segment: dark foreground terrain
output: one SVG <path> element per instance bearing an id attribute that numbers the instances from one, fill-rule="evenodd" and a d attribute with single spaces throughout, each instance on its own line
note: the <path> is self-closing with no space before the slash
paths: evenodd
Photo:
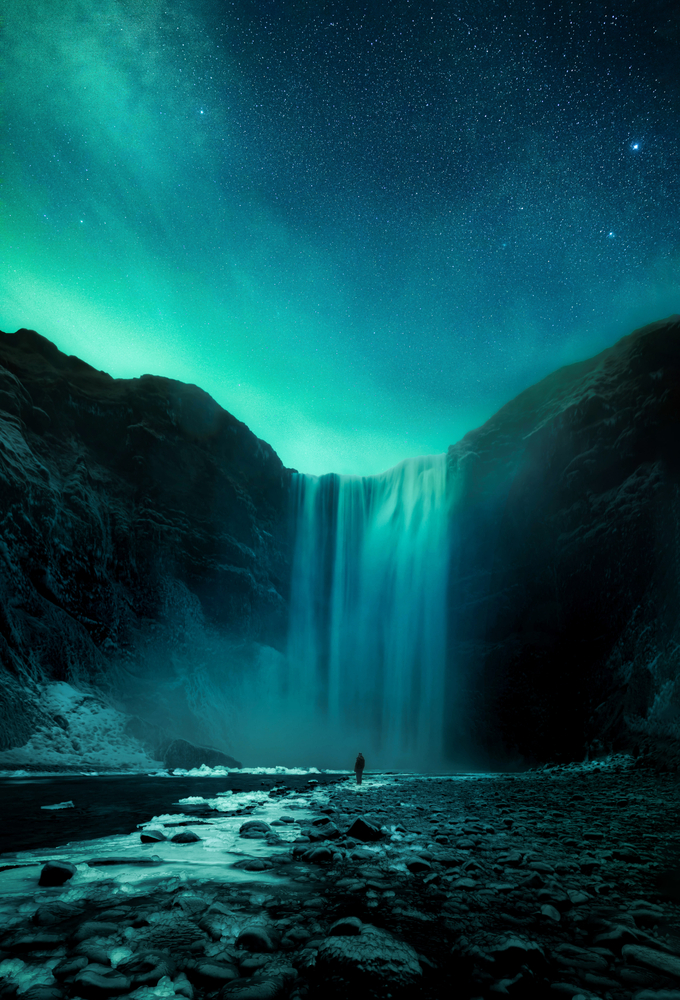
<path id="1" fill-rule="evenodd" d="M 0 945 L 1 992 L 8 999 L 19 991 L 29 1000 L 134 996 L 135 1000 L 179 996 L 196 1000 L 401 997 L 435 1000 L 484 997 L 680 1000 L 680 848 L 680 790 L 675 773 L 657 774 L 634 768 L 629 757 L 597 766 L 555 768 L 515 775 L 492 774 L 442 778 L 368 777 L 361 789 L 345 782 L 308 792 L 307 820 L 286 806 L 293 793 L 281 785 L 267 793 L 268 806 L 280 804 L 280 820 L 257 824 L 259 805 L 249 807 L 240 831 L 246 857 L 237 866 L 253 873 L 250 881 L 158 877 L 143 893 L 102 880 L 75 891 L 78 876 L 60 888 L 38 889 L 28 903 L 4 899 Z M 278 832 L 297 824 L 298 838 L 283 851 Z"/>

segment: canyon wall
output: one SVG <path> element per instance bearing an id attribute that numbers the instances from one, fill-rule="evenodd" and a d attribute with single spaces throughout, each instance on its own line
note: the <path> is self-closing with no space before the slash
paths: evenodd
<path id="1" fill-rule="evenodd" d="M 464 708 L 449 736 L 452 747 L 465 741 L 485 749 L 491 761 L 508 754 L 533 760 L 581 758 L 585 752 L 615 747 L 675 747 L 680 730 L 680 319 L 679 315 L 636 331 L 593 359 L 560 369 L 507 404 L 493 418 L 448 450 L 449 482 L 457 499 L 450 593 L 449 677 L 459 679 L 450 692 L 450 712 L 456 718 L 455 699 L 461 697 Z"/>
<path id="2" fill-rule="evenodd" d="M 228 709 L 240 681 L 243 699 L 265 649 L 280 675 L 286 639 L 291 564 L 289 508 L 290 475 L 272 450 L 198 388 L 153 375 L 118 381 L 63 353 L 33 330 L 0 335 L 0 749 L 22 746 L 40 726 L 68 725 L 38 697 L 46 680 L 100 692 L 133 718 L 131 732 L 151 747 L 174 735 L 231 750 Z M 448 451 L 452 551 L 448 601 L 447 706 L 449 762 L 468 764 L 577 759 L 609 747 L 676 751 L 680 713 L 680 316 L 635 332 L 593 359 L 561 369 L 521 394 Z"/>
<path id="3" fill-rule="evenodd" d="M 154 724 L 205 743 L 211 735 L 201 716 L 210 695 L 201 672 L 208 658 L 238 661 L 242 669 L 258 642 L 281 647 L 285 636 L 288 565 L 286 515 L 289 475 L 274 452 L 198 387 L 155 376 L 119 381 L 62 352 L 34 331 L 0 334 L 0 689 L 3 703 L 0 719 L 0 751 L 23 743 L 39 724 L 49 724 L 35 695 L 44 681 L 64 681 L 110 693 L 123 708 L 141 715 L 138 734 L 152 744 L 162 734 Z"/>

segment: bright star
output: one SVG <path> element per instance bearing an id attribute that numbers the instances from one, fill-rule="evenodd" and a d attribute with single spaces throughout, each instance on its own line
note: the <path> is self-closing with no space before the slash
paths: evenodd
<path id="1" fill-rule="evenodd" d="M 638 150 L 639 148 L 639 143 L 632 143 L 630 148 L 633 150 Z"/>

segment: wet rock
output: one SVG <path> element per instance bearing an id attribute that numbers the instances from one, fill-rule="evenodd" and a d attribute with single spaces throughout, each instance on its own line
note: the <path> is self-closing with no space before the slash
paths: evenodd
<path id="1" fill-rule="evenodd" d="M 175 897 L 172 905 L 180 908 L 185 915 L 192 917 L 198 916 L 208 908 L 209 904 L 203 897 L 189 893 L 184 893 Z"/>
<path id="2" fill-rule="evenodd" d="M 261 970 L 272 962 L 272 954 L 249 954 L 238 958 L 238 969 L 241 976 L 251 975 L 257 971 Z"/>
<path id="3" fill-rule="evenodd" d="M 615 860 L 619 860 L 631 864 L 641 864 L 643 860 L 636 848 L 630 844 L 626 844 L 612 851 L 612 856 Z"/>
<path id="4" fill-rule="evenodd" d="M 333 852 L 329 847 L 323 846 L 318 846 L 311 850 L 306 851 L 303 856 L 305 860 L 317 864 L 326 864 L 333 861 Z"/>
<path id="5" fill-rule="evenodd" d="M 49 861 L 42 869 L 39 881 L 39 885 L 44 886 L 60 886 L 73 877 L 76 873 L 76 867 L 70 863 L 55 861 Z"/>
<path id="6" fill-rule="evenodd" d="M 54 978 L 60 981 L 66 980 L 74 976 L 88 965 L 88 959 L 84 956 L 72 956 L 64 959 L 52 970 Z"/>
<path id="7" fill-rule="evenodd" d="M 174 835 L 171 839 L 171 843 L 182 844 L 186 844 L 197 843 L 203 839 L 191 830 L 185 830 Z"/>
<path id="8" fill-rule="evenodd" d="M 273 869 L 274 865 L 269 860 L 260 858 L 246 858 L 235 863 L 233 867 L 237 869 L 249 871 L 264 871 Z"/>
<path id="9" fill-rule="evenodd" d="M 227 963 L 209 959 L 205 959 L 196 962 L 193 968 L 188 969 L 189 980 L 210 991 L 218 989 L 226 984 L 239 979 L 239 971 L 233 963 Z"/>
<path id="10" fill-rule="evenodd" d="M 336 825 L 326 817 L 314 821 L 309 831 L 310 841 L 336 839 L 340 837 L 340 832 Z"/>
<path id="11" fill-rule="evenodd" d="M 513 935 L 501 939 L 488 947 L 488 951 L 492 958 L 502 967 L 516 967 L 525 964 L 534 967 L 543 965 L 545 961 L 545 953 L 541 945 L 536 941 Z"/>
<path id="12" fill-rule="evenodd" d="M 158 830 L 152 829 L 148 829 L 141 832 L 140 837 L 141 842 L 146 843 L 156 843 L 164 841 L 167 839 L 164 833 Z"/>
<path id="13" fill-rule="evenodd" d="M 680 979 L 680 957 L 640 945 L 627 944 L 622 947 L 622 955 L 625 961 L 639 964 L 645 967 L 676 979 Z"/>
<path id="14" fill-rule="evenodd" d="M 317 969 L 331 975 L 339 975 L 353 978 L 359 975 L 398 988 L 414 984 L 423 973 L 415 949 L 407 943 L 396 939 L 387 930 L 364 924 L 357 935 L 335 935 L 324 940 L 318 952 L 316 964 Z"/>
<path id="15" fill-rule="evenodd" d="M 266 926 L 258 924 L 253 924 L 244 928 L 238 936 L 236 940 L 236 948 L 241 947 L 251 952 L 274 952 L 275 946 L 271 932 Z"/>
<path id="16" fill-rule="evenodd" d="M 167 953 L 161 952 L 156 953 L 147 951 L 137 955 L 130 960 L 118 966 L 118 972 L 129 978 L 135 987 L 144 986 L 155 986 L 164 977 L 171 977 L 175 971 L 175 963 Z"/>
<path id="17" fill-rule="evenodd" d="M 82 911 L 82 905 L 55 900 L 55 901 L 44 904 L 37 909 L 32 918 L 32 922 L 40 926 L 46 926 L 63 923 L 68 920 L 79 916 Z"/>
<path id="18" fill-rule="evenodd" d="M 381 839 L 384 836 L 379 827 L 362 816 L 359 816 L 353 823 L 347 832 L 347 836 L 365 842 L 373 842 Z"/>
<path id="19" fill-rule="evenodd" d="M 523 862 L 523 855 L 517 851 L 499 855 L 497 861 L 499 865 L 516 868 L 521 866 Z"/>
<path id="20" fill-rule="evenodd" d="M 339 919 L 332 924 L 329 930 L 329 936 L 352 936 L 360 933 L 363 924 L 359 917 L 353 916 L 348 916 Z"/>
<path id="21" fill-rule="evenodd" d="M 553 906 L 549 904 L 545 904 L 541 906 L 540 911 L 541 915 L 551 921 L 557 923 L 561 921 L 561 916 L 558 910 Z"/>
<path id="22" fill-rule="evenodd" d="M 76 995 L 93 1000 L 99 1000 L 99 998 L 110 997 L 126 993 L 131 989 L 131 980 L 119 971 L 108 968 L 102 965 L 90 965 L 76 975 L 73 985 L 73 989 Z"/>
<path id="23" fill-rule="evenodd" d="M 3 946 L 13 953 L 20 953 L 31 951 L 53 950 L 63 945 L 63 936 L 57 933 L 41 931 L 30 933 L 20 932 L 11 936 L 3 941 Z"/>
<path id="24" fill-rule="evenodd" d="M 432 866 L 429 861 L 419 856 L 412 856 L 405 859 L 404 863 L 409 871 L 416 873 L 428 872 L 432 870 Z"/>
<path id="25" fill-rule="evenodd" d="M 553 953 L 553 959 L 560 965 L 586 972 L 597 973 L 607 972 L 608 966 L 608 961 L 603 955 L 594 951 L 565 943 L 558 946 Z"/>
<path id="26" fill-rule="evenodd" d="M 269 1000 L 278 1000 L 285 995 L 287 989 L 286 980 L 283 976 L 274 976 L 270 977 L 260 978 L 255 980 L 248 978 L 239 979 L 222 988 L 219 994 L 219 1000 Z"/>
<path id="27" fill-rule="evenodd" d="M 37 984 L 21 993 L 22 1000 L 60 1000 L 64 996 L 64 992 L 57 984 Z"/>
<path id="28" fill-rule="evenodd" d="M 113 923 L 97 921 L 87 921 L 79 927 L 73 936 L 76 942 L 80 942 L 93 937 L 106 937 L 117 934 L 118 929 L 117 924 Z"/>
<path id="29" fill-rule="evenodd" d="M 97 964 L 108 967 L 109 965 L 109 952 L 111 945 L 110 940 L 106 945 L 102 944 L 96 939 L 89 939 L 78 944 L 74 950 L 74 954 L 80 956 L 85 956 L 90 963 Z"/>
<path id="30" fill-rule="evenodd" d="M 269 824 L 261 820 L 250 820 L 243 824 L 239 830 L 239 835 L 244 838 L 251 839 L 259 839 L 267 837 L 272 831 Z"/>

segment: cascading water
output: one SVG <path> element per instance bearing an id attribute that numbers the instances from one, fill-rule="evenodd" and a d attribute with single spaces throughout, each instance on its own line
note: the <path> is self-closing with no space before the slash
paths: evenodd
<path id="1" fill-rule="evenodd" d="M 445 454 L 409 459 L 383 474 L 371 477 L 295 475 L 293 486 L 295 541 L 287 657 L 287 698 L 296 700 L 298 724 L 313 726 L 316 741 L 326 738 L 348 755 L 362 749 L 372 765 L 386 768 L 435 766 L 442 760 L 448 551 L 448 522 Z"/>

